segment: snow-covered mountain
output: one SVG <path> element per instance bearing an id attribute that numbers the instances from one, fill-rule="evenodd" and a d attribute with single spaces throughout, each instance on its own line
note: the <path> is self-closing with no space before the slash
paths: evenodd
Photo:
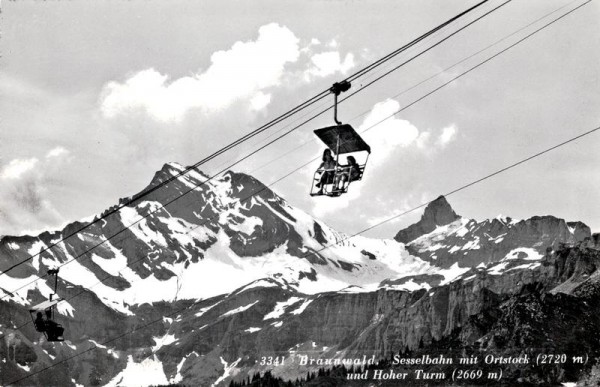
<path id="1" fill-rule="evenodd" d="M 284 285 L 306 293 L 340 290 L 349 286 L 376 288 L 382 280 L 413 274 L 434 273 L 437 269 L 428 263 L 409 255 L 402 244 L 395 241 L 355 237 L 351 239 L 288 204 L 263 184 L 248 175 L 230 172 L 217 179 L 207 181 L 208 177 L 194 170 L 93 225 L 11 273 L 11 279 L 4 279 L 5 290 L 23 288 L 6 297 L 25 306 L 29 291 L 36 291 L 45 297 L 50 291 L 43 281 L 29 283 L 49 268 L 62 264 L 59 277 L 66 283 L 87 288 L 108 306 L 119 312 L 130 314 L 129 306 L 144 303 L 204 298 L 226 293 L 260 278 L 273 278 Z M 44 233 L 36 237 L 3 238 L 0 246 L 4 267 L 26 259 L 46 248 L 83 225 L 77 221 L 58 232 Z M 180 173 L 184 167 L 171 162 L 158 171 L 146 190 Z M 163 208 L 161 203 L 167 203 L 190 189 L 189 193 Z M 61 308 L 73 310 L 66 301 Z"/>
<path id="2" fill-rule="evenodd" d="M 350 238 L 294 207 L 251 176 L 230 172 L 210 181 L 201 171 L 193 170 L 144 197 L 134 194 L 132 203 L 0 278 L 0 333 L 5 339 L 0 354 L 1 385 L 22 378 L 88 349 L 97 348 L 19 382 L 26 385 L 143 385 L 177 383 L 200 385 L 225 384 L 269 368 L 258 364 L 261 356 L 296 356 L 309 353 L 332 358 L 367 352 L 386 357 L 398 347 L 416 347 L 420 341 L 448 335 L 479 309 L 467 302 L 467 287 L 484 286 L 503 294 L 515 294 L 525 284 L 542 279 L 555 281 L 554 274 L 547 269 L 555 250 L 591 237 L 587 226 L 550 217 L 538 217 L 518 222 L 506 219 L 478 222 L 457 216 L 444 198 L 431 202 L 419 223 L 399 232 L 395 239 L 383 240 L 359 236 Z M 52 285 L 46 278 L 36 281 L 47 269 L 60 266 L 59 294 L 65 299 L 58 307 L 58 321 L 66 327 L 65 343 L 49 344 L 28 324 L 27 307 L 48 298 Z M 62 230 L 23 237 L 5 237 L 0 240 L 0 269 L 26 260 L 90 221 L 70 224 Z M 183 166 L 170 162 L 157 172 L 145 191 L 181 173 Z M 277 375 L 292 379 L 308 371 L 293 362 L 277 367 Z M 414 309 L 417 301 L 431 306 Z M 184 193 L 182 197 L 161 208 Z"/>

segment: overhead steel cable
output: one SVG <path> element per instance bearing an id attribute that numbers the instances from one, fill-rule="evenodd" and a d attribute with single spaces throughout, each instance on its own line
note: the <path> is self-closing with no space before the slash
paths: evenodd
<path id="1" fill-rule="evenodd" d="M 427 49 L 396 66 L 382 75 L 364 85 L 361 85 L 359 89 L 354 91 L 338 102 L 339 103 L 343 102 L 354 95 L 393 72 L 397 70 L 401 67 L 411 62 L 415 59 L 424 54 L 433 48 L 470 26 L 484 17 L 495 11 L 513 0 L 509 0 L 485 13 L 461 28 L 451 33 L 451 34 Z M 282 131 L 286 127 L 290 127 L 287 125 L 276 131 L 267 137 L 267 139 Z M 437 32 L 440 30 L 436 28 L 436 31 L 423 35 L 421 40 L 431 36 L 433 32 Z M 407 50 L 410 48 L 414 48 L 412 44 L 408 44 L 402 47 Z M 334 107 L 334 105 L 330 105 L 327 109 L 318 114 L 322 114 Z M 319 109 L 315 108 L 303 116 L 304 117 Z M 349 76 L 346 80 L 351 80 L 353 76 Z M 382 64 L 379 64 L 374 67 L 375 68 Z M 367 112 L 360 114 L 362 115 L 368 113 Z M 295 149 L 300 147 L 307 143 L 305 143 Z M 365 79 L 369 79 L 368 75 Z M 478 6 L 484 3 L 479 3 Z M 225 164 L 223 162 L 220 166 Z M 324 104 L 320 106 L 326 106 Z M 359 116 L 352 118 L 354 119 Z"/>
<path id="2" fill-rule="evenodd" d="M 159 211 L 175 201 L 207 183 L 217 176 L 256 154 L 299 128 L 330 110 L 334 106 L 330 106 L 317 114 L 299 124 L 278 137 L 246 155 L 227 167 L 212 175 L 206 180 L 192 188 L 184 192 L 153 210 L 148 213 L 141 218 L 117 232 L 103 241 L 95 245 L 78 256 L 60 265 L 61 267 L 86 254 L 90 251 L 124 232 L 134 225 L 145 219 L 149 216 Z M 70 234 L 66 237 L 41 250 L 37 253 L 13 265 L 0 274 L 4 274 L 20 265 L 45 252 L 72 236 L 130 204 L 153 192 L 178 178 L 184 174 L 196 168 L 203 162 L 211 157 L 210 156 L 204 160 L 186 168 L 181 172 L 162 182 L 150 189 L 134 196 L 129 200 L 97 218 L 91 223 Z M 453 32 L 450 36 L 453 36 L 479 20 L 495 11 L 512 0 L 508 0 L 494 8 L 458 30 Z M 374 83 L 374 81 L 341 100 L 340 103 L 344 101 Z M 18 290 L 48 276 L 45 274 L 15 290 Z M 314 103 L 328 95 L 329 91 L 326 94 L 313 101 Z M 5 294 L 0 300 L 6 298 L 10 294 Z M 490 0 L 486 0 L 478 4 L 480 5 Z M 399 69 L 402 65 L 395 67 L 395 70 Z M 443 41 L 447 40 L 450 37 L 445 37 Z M 437 42 L 435 46 L 439 45 L 442 42 Z M 411 62 L 408 59 L 404 64 Z M 423 52 L 412 58 L 420 56 Z M 391 74 L 391 71 L 385 74 Z M 308 107 L 308 104 L 302 108 Z M 379 77 L 378 80 L 384 77 Z"/>
<path id="3" fill-rule="evenodd" d="M 155 186 L 135 195 L 97 217 L 91 222 L 77 229 L 66 236 L 44 248 L 37 253 L 23 260 L 12 265 L 1 272 L 0 276 L 9 272 L 24 263 L 38 256 L 93 225 L 131 204 L 152 193 L 203 164 L 228 151 L 251 138 L 259 134 L 296 113 L 315 103 L 329 95 L 330 90 L 327 89 L 294 108 L 255 130 L 239 138 L 233 142 L 185 169 L 177 174 Z M 484 0 L 474 6 L 462 12 L 398 49 L 392 52 L 370 65 L 349 76 L 346 80 L 357 78 L 373 69 L 434 33 L 464 16 L 490 0 Z"/>
<path id="4" fill-rule="evenodd" d="M 379 121 L 364 129 L 359 133 L 364 133 L 411 107 L 415 104 L 426 98 L 486 63 L 522 42 L 538 32 L 548 27 L 564 17 L 592 1 L 588 0 L 587 1 L 547 23 L 493 55 L 473 66 L 422 96 L 389 115 Z M 319 155 L 306 163 L 288 173 L 281 178 L 272 183 L 273 184 L 282 180 L 313 162 L 317 160 Z M 259 169 L 283 157 L 301 147 L 311 142 L 307 141 L 283 155 L 257 168 Z M 476 53 L 456 63 L 445 70 L 452 68 L 488 48 L 484 48 Z M 395 97 L 413 89 L 431 78 L 431 77 L 396 95 Z M 577 1 L 574 1 L 546 15 L 542 19 L 552 14 Z M 508 36 L 492 44 L 494 45 L 508 38 Z M 369 113 L 366 111 L 356 117 Z M 539 19 L 529 24 L 530 25 L 540 20 Z M 509 36 L 513 36 L 517 31 Z M 528 28 L 529 25 L 523 28 Z"/>
<path id="5" fill-rule="evenodd" d="M 405 94 L 410 91 L 415 89 L 423 84 L 448 71 L 496 45 L 502 42 L 553 14 L 579 1 L 580 0 L 575 0 L 554 10 L 518 29 L 498 40 L 475 52 L 446 68 L 422 80 L 408 88 L 388 98 L 393 99 Z M 315 142 L 317 140 L 313 138 L 304 142 L 275 158 L 264 163 L 251 171 L 253 172 L 265 167 L 285 157 L 308 144 Z M 357 119 L 369 113 L 372 109 L 368 109 L 348 120 L 348 122 L 352 122 Z M 302 165 L 301 168 L 316 160 L 316 157 L 307 163 Z M 450 83 L 454 81 L 451 80 L 443 85 Z M 399 113 L 401 111 L 398 111 L 393 114 Z M 314 108 L 311 112 L 315 111 Z"/>
<path id="6" fill-rule="evenodd" d="M 480 178 L 465 184 L 446 193 L 442 196 L 450 196 L 491 178 L 525 163 L 561 147 L 600 130 L 600 126 L 597 127 L 564 141 L 549 148 L 543 150 L 528 157 L 518 161 Z M 408 210 L 388 218 L 362 230 L 361 230 L 345 239 L 349 239 L 357 235 L 362 234 L 372 229 L 382 225 L 400 217 L 424 207 L 433 202 L 436 199 L 432 199 Z M 322 251 L 326 247 L 318 251 Z"/>
<path id="7" fill-rule="evenodd" d="M 358 89 L 341 99 L 338 103 L 340 103 L 352 97 L 383 78 L 414 60 L 437 46 L 460 32 L 480 20 L 484 17 L 497 10 L 513 0 L 508 0 L 489 11 L 485 13 L 459 29 L 453 32 L 448 36 L 437 42 L 433 45 L 407 60 L 394 67 Z M 333 104 L 326 109 L 317 114 L 317 116 L 322 115 L 335 106 Z M 306 142 L 297 147 L 297 149 L 306 144 Z M 303 126 L 306 122 L 305 122 L 298 126 Z M 284 136 L 288 134 L 290 132 L 286 132 Z M 293 130 L 297 129 L 296 126 Z M 366 114 L 367 112 L 361 114 Z M 282 138 L 283 136 L 277 138 Z"/>
<path id="8" fill-rule="evenodd" d="M 381 120 L 364 129 L 361 133 L 363 133 L 369 130 L 399 113 L 409 108 L 444 87 L 474 70 L 478 68 L 529 38 L 539 32 L 550 26 L 565 17 L 591 2 L 593 0 L 588 0 L 556 18 L 536 29 L 510 45 L 498 52 L 475 65 L 436 88 L 393 113 L 387 116 Z"/>
<path id="9" fill-rule="evenodd" d="M 600 126 L 595 128 L 564 141 L 511 164 L 480 178 L 465 184 L 446 193 L 445 196 L 449 196 L 466 189 L 532 160 L 561 147 L 600 130 Z M 430 204 L 433 200 L 415 207 L 400 214 L 395 215 L 353 234 L 326 246 L 316 251 L 317 253 L 370 230 L 407 214 L 413 212 Z M 184 312 L 204 300 L 198 300 L 188 306 L 175 311 L 143 325 L 139 326 L 116 337 L 105 341 L 99 345 L 104 346 L 123 337 L 145 328 L 173 315 Z M 10 382 L 10 384 L 22 381 L 72 359 L 98 348 L 94 343 L 94 346 L 59 361 L 53 364 L 19 379 Z M 555 19 L 519 41 L 521 42 L 536 33 L 540 31 L 587 4 L 593 0 L 589 0 Z M 297 169 L 290 173 L 249 196 L 254 196 L 265 189 L 295 172 Z M 500 54 L 499 53 L 483 61 L 481 64 L 485 63 Z M 385 119 L 364 130 L 366 131 L 386 120 Z M 519 43 L 516 43 L 501 51 L 504 52 Z M 463 75 L 478 67 L 478 65 L 466 71 Z M 314 251 L 310 251 L 306 256 L 316 253 Z M 438 87 L 434 92 L 440 89 Z"/>
<path id="10" fill-rule="evenodd" d="M 368 66 L 366 68 L 355 73 L 346 78 L 347 82 L 351 82 L 359 77 L 363 74 L 372 70 L 398 54 L 403 50 L 415 44 L 414 41 L 394 51 Z M 431 30 L 425 34 L 416 39 L 417 42 L 424 39 L 428 36 L 434 33 L 469 13 L 482 5 L 489 0 L 484 0 L 470 8 L 455 16 L 439 26 Z"/>

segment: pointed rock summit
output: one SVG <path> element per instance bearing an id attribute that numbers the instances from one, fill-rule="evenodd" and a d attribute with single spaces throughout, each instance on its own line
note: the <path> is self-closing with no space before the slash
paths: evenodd
<path id="1" fill-rule="evenodd" d="M 394 240 L 404 243 L 407 243 L 423 235 L 430 233 L 437 227 L 449 224 L 460 218 L 460 216 L 456 214 L 444 196 L 439 196 L 438 198 L 428 204 L 419 222 L 411 225 L 405 229 L 399 231 Z"/>

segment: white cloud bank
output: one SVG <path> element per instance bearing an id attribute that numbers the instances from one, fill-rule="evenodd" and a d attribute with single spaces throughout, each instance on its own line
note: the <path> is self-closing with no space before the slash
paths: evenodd
<path id="1" fill-rule="evenodd" d="M 36 158 L 30 158 L 28 159 L 14 159 L 9 162 L 0 172 L 0 179 L 8 179 L 12 180 L 19 179 L 22 175 L 31 170 L 35 167 L 39 160 Z"/>
<path id="2" fill-rule="evenodd" d="M 105 116 L 112 117 L 131 109 L 143 109 L 154 118 L 161 121 L 180 121 L 189 109 L 200 108 L 208 112 L 223 109 L 242 98 L 252 99 L 252 106 L 256 108 L 269 102 L 270 96 L 259 91 L 280 84 L 285 64 L 296 61 L 300 55 L 299 40 L 288 28 L 273 23 L 260 27 L 257 40 L 244 42 L 238 41 L 229 50 L 214 52 L 211 57 L 211 65 L 203 72 L 170 81 L 169 77 L 153 69 L 149 69 L 138 72 L 124 82 L 108 82 L 101 98 L 101 109 Z"/>
<path id="3" fill-rule="evenodd" d="M 305 71 L 304 75 L 306 80 L 309 80 L 313 77 L 325 77 L 339 72 L 345 75 L 351 69 L 355 66 L 354 55 L 351 53 L 346 54 L 343 61 L 339 52 L 335 51 L 330 51 L 313 55 L 311 58 L 312 67 Z"/>
<path id="4" fill-rule="evenodd" d="M 364 137 L 370 145 L 372 150 L 372 158 L 375 163 L 381 162 L 394 152 L 400 147 L 407 147 L 416 143 L 420 135 L 419 129 L 408 121 L 394 117 L 391 115 L 400 109 L 400 105 L 396 100 L 389 99 L 382 102 L 375 104 L 371 111 L 359 127 L 358 132 L 366 131 Z"/>
<path id="5" fill-rule="evenodd" d="M 42 161 L 35 157 L 23 159 L 14 159 L 0 167 L 0 235 L 10 234 L 15 235 L 26 233 L 32 234 L 63 222 L 62 217 L 47 198 L 47 192 L 49 183 L 62 173 L 62 168 L 70 159 L 68 150 L 62 147 L 57 147 L 48 151 Z"/>
<path id="6" fill-rule="evenodd" d="M 455 139 L 457 131 L 457 129 L 455 125 L 451 125 L 442 129 L 442 134 L 439 136 L 438 143 L 440 146 L 444 147 L 450 142 Z"/>
<path id="7" fill-rule="evenodd" d="M 453 124 L 443 128 L 432 143 L 433 132 L 430 130 L 420 130 L 414 125 L 408 121 L 397 117 L 393 115 L 400 110 L 400 104 L 391 98 L 375 105 L 358 129 L 358 132 L 367 131 L 363 136 L 371 146 L 372 152 L 372 159 L 376 164 L 385 161 L 388 157 L 402 148 L 414 146 L 425 151 L 434 151 L 438 149 L 443 148 L 456 139 L 458 128 Z"/>
<path id="8" fill-rule="evenodd" d="M 50 158 L 63 156 L 69 154 L 69 151 L 63 147 L 59 146 L 57 146 L 49 151 L 46 155 L 47 160 L 48 159 Z"/>
<path id="9" fill-rule="evenodd" d="M 288 28 L 272 22 L 259 28 L 256 40 L 235 42 L 228 50 L 218 51 L 212 54 L 210 66 L 205 70 L 192 75 L 175 79 L 152 68 L 137 72 L 123 82 L 111 81 L 106 84 L 100 98 L 100 107 L 104 117 L 111 118 L 134 111 L 143 111 L 158 122 L 181 122 L 190 109 L 199 109 L 206 114 L 224 110 L 237 102 L 246 103 L 250 111 L 262 110 L 271 103 L 272 95 L 269 89 L 282 85 L 287 77 L 294 78 L 294 71 L 286 72 L 286 66 L 299 63 L 299 59 L 303 56 L 305 68 L 300 72 L 305 83 L 317 77 L 326 77 L 338 72 L 344 74 L 356 65 L 353 53 L 347 53 L 343 60 L 338 51 L 315 52 L 315 47 L 322 46 L 318 40 L 312 39 L 305 48 L 300 48 L 300 39 Z"/>

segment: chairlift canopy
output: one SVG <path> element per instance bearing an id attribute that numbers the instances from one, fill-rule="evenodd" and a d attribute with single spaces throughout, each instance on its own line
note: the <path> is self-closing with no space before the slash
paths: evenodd
<path id="1" fill-rule="evenodd" d="M 29 312 L 44 312 L 45 310 L 54 306 L 60 301 L 60 298 L 57 298 L 51 301 L 45 301 L 32 307 Z"/>
<path id="2" fill-rule="evenodd" d="M 334 152 L 337 152 L 338 140 L 339 137 L 339 150 L 338 154 L 342 154 L 363 151 L 371 152 L 370 147 L 349 124 L 343 124 L 323 128 L 315 130 L 314 133 L 324 142 L 326 146 Z"/>

